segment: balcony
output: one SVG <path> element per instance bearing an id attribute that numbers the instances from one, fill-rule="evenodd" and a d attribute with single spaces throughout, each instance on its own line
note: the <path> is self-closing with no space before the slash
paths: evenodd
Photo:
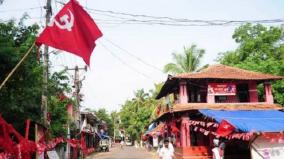
<path id="1" fill-rule="evenodd" d="M 277 104 L 271 104 L 264 102 L 260 102 L 256 103 L 182 103 L 184 104 L 180 103 L 172 104 L 168 106 L 165 105 L 161 106 L 160 113 L 159 111 L 158 117 L 164 116 L 163 115 L 171 112 L 173 113 L 180 112 L 197 110 L 202 109 L 221 110 L 268 110 L 266 109 L 273 110 L 279 110 L 284 108 L 281 105 Z"/>

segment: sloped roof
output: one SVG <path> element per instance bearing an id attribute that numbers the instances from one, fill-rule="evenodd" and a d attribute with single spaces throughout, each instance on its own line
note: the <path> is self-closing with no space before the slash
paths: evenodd
<path id="1" fill-rule="evenodd" d="M 178 82 L 183 79 L 186 80 L 197 80 L 201 79 L 218 80 L 250 80 L 254 81 L 263 82 L 273 80 L 279 80 L 284 79 L 284 77 L 282 76 L 277 76 L 269 74 L 266 74 L 258 72 L 250 71 L 234 67 L 218 64 L 216 65 L 209 66 L 209 67 L 198 72 L 188 73 L 184 73 L 173 76 L 170 75 L 157 96 L 156 99 L 159 99 L 164 96 L 174 91 L 175 87 L 178 87 Z"/>
<path id="2" fill-rule="evenodd" d="M 177 74 L 179 75 L 174 76 L 174 78 L 178 78 L 195 79 L 228 79 L 247 80 L 279 80 L 284 78 L 284 77 L 280 76 L 270 75 L 272 74 L 266 74 L 258 72 L 250 71 L 234 67 L 224 65 L 220 64 L 216 64 L 218 65 L 214 65 L 207 67 L 209 68 L 204 69 L 199 72 L 189 73 Z"/>

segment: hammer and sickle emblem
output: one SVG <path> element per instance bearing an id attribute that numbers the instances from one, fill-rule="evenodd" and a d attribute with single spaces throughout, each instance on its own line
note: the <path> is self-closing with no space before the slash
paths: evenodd
<path id="1" fill-rule="evenodd" d="M 69 18 L 68 14 L 64 14 L 64 15 L 60 17 L 60 21 L 61 23 L 59 23 L 54 17 L 48 25 L 48 26 L 52 26 L 51 27 L 55 24 L 57 27 L 63 30 L 66 29 L 69 31 L 71 31 L 72 28 L 74 24 L 74 17 L 71 11 L 68 8 L 68 11 L 70 16 Z M 62 22 L 64 24 L 61 24 Z"/>

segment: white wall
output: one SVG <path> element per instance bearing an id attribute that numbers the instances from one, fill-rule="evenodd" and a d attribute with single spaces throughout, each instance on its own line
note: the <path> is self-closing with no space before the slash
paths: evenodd
<path id="1" fill-rule="evenodd" d="M 270 140 L 272 139 L 268 139 L 262 136 L 259 136 L 252 144 L 251 149 L 251 153 L 252 159 L 284 159 L 284 141 L 279 138 L 273 139 L 273 141 Z"/>

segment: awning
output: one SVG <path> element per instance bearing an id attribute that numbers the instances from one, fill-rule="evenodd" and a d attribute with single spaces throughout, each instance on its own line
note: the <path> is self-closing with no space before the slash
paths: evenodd
<path id="1" fill-rule="evenodd" d="M 159 125 L 150 131 L 147 131 L 146 134 L 151 135 L 159 135 L 163 133 L 164 133 L 165 129 L 165 125 L 166 126 L 164 123 L 160 123 Z"/>
<path id="2" fill-rule="evenodd" d="M 156 127 L 156 123 L 154 122 L 155 123 L 151 123 L 148 128 L 148 129 L 144 134 L 144 135 L 148 134 Z"/>
<path id="3" fill-rule="evenodd" d="M 226 120 L 233 125 L 238 129 L 243 132 L 279 132 L 284 131 L 284 112 L 276 110 L 249 110 L 251 111 L 245 110 L 226 111 L 224 110 L 211 110 L 206 109 L 202 110 L 198 110 L 205 116 L 214 118 L 219 124 L 223 119 Z"/>
<path id="4" fill-rule="evenodd" d="M 147 131 L 150 131 L 156 127 L 156 123 L 151 123 L 153 124 L 150 124 Z"/>

